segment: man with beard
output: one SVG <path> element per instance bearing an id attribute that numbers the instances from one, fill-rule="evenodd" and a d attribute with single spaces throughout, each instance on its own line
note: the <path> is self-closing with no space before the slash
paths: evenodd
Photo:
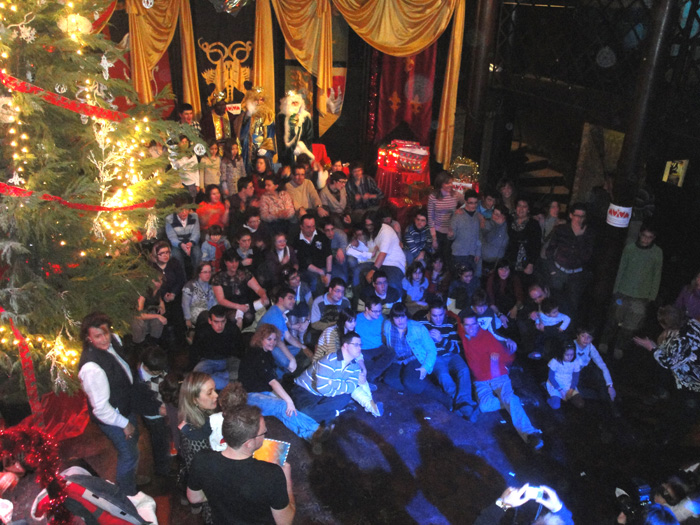
<path id="1" fill-rule="evenodd" d="M 271 163 L 275 148 L 274 142 L 276 130 L 274 109 L 267 104 L 264 88 L 256 86 L 248 89 L 241 104 L 243 112 L 234 119 L 233 128 L 236 135 L 240 139 L 241 153 L 248 176 L 253 168 L 253 163 L 259 155 L 268 157 Z"/>

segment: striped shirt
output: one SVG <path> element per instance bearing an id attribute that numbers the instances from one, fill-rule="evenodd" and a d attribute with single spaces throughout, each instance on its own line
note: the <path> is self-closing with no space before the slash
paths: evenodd
<path id="1" fill-rule="evenodd" d="M 429 196 L 427 205 L 428 211 L 428 224 L 430 228 L 434 228 L 439 232 L 447 234 L 453 214 L 459 204 L 463 203 L 463 199 L 460 194 L 453 192 L 452 195 L 438 199 L 433 193 Z"/>
<path id="2" fill-rule="evenodd" d="M 435 343 L 438 357 L 448 355 L 461 353 L 460 342 L 455 323 L 446 315 L 442 324 L 435 324 L 426 318 L 417 320 L 424 325 L 429 332 L 434 329 L 438 330 L 441 335 L 441 340 Z"/>
<path id="3" fill-rule="evenodd" d="M 315 362 L 308 368 L 295 380 L 296 384 L 314 395 L 328 397 L 344 394 L 351 394 L 359 384 L 360 368 L 356 361 L 343 362 L 342 350 L 330 354 Z"/>

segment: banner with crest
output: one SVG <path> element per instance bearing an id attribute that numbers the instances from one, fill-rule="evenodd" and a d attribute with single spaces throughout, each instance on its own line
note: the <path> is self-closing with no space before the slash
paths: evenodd
<path id="1" fill-rule="evenodd" d="M 217 93 L 225 92 L 227 104 L 240 103 L 245 94 L 244 83 L 252 79 L 255 9 L 254 3 L 245 5 L 231 13 L 227 12 L 224 3 L 199 0 L 191 3 L 200 93 L 202 98 L 203 113 L 211 106 Z M 222 10 L 217 13 L 217 7 Z"/>

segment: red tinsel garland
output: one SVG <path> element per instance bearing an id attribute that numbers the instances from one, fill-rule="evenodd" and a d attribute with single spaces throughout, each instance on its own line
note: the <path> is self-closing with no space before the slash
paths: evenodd
<path id="1" fill-rule="evenodd" d="M 66 499 L 64 479 L 59 475 L 61 463 L 58 452 L 58 446 L 52 437 L 34 428 L 13 428 L 5 430 L 0 430 L 0 459 L 7 459 L 20 462 L 36 471 L 37 480 L 41 486 L 47 490 L 49 498 L 49 523 L 55 525 L 68 525 L 72 523 L 72 514 L 63 506 Z"/>
<path id="2" fill-rule="evenodd" d="M 156 198 L 147 201 L 127 206 L 115 207 L 109 207 L 98 205 L 92 205 L 75 203 L 67 201 L 60 197 L 47 194 L 43 194 L 37 197 L 47 201 L 55 201 L 62 205 L 72 209 L 76 209 L 86 211 L 99 211 L 110 212 L 127 211 L 142 208 L 153 208 L 156 203 Z M 14 197 L 30 197 L 36 192 L 0 182 L 0 193 Z"/>
<path id="3" fill-rule="evenodd" d="M 46 101 L 53 105 L 67 109 L 73 112 L 89 116 L 114 121 L 120 121 L 129 117 L 127 114 L 117 111 L 99 107 L 66 98 L 62 96 L 45 90 L 39 87 L 11 76 L 4 73 L 0 72 L 0 82 L 8 88 L 8 89 L 25 93 L 41 95 L 40 96 Z"/>
<path id="4" fill-rule="evenodd" d="M 25 381 L 25 385 L 31 410 L 38 424 L 43 425 L 43 408 L 39 398 L 34 367 L 30 354 L 30 350 L 25 338 L 22 334 L 16 327 L 10 317 L 9 323 L 14 336 L 18 341 L 19 345 L 19 352 L 21 364 Z M 5 312 L 4 308 L 0 305 L 0 314 Z"/>

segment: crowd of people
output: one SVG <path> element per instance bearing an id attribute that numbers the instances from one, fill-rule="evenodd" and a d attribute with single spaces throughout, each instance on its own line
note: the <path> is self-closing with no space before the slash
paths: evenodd
<path id="1" fill-rule="evenodd" d="M 128 366 L 121 338 L 111 333 L 110 320 L 98 312 L 83 319 L 80 376 L 94 419 L 118 451 L 117 481 L 126 494 L 136 492 L 138 414 L 142 414 L 151 437 L 157 474 L 165 473 L 171 440 L 182 458 L 180 483 L 195 512 L 203 511 L 207 522 L 225 523 L 221 516 L 262 517 L 287 524 L 295 514 L 290 465 L 277 469 L 251 458 L 266 433 L 265 417 L 274 417 L 315 448 L 333 432 L 335 419 L 360 407 L 377 418 L 384 414 L 379 385 L 439 400 L 457 415 L 473 422 L 483 413 L 506 409 L 519 436 L 534 452 L 543 448 L 543 433 L 533 425 L 511 384 L 510 367 L 516 357 L 533 361 L 553 411 L 567 403 L 580 408 L 586 398 L 604 402 L 612 415 L 619 416 L 618 399 L 606 361 L 619 356 L 629 340 L 651 351 L 660 365 L 674 373 L 678 387 L 700 392 L 699 345 L 700 275 L 680 296 L 675 306 L 666 306 L 658 313 L 663 332 L 657 342 L 636 335 L 659 291 L 663 256 L 652 225 L 642 225 L 638 239 L 624 249 L 608 320 L 595 347 L 596 327 L 587 326 L 583 297 L 591 282 L 590 265 L 596 234 L 588 219 L 586 203 L 572 203 L 564 216 L 556 200 L 535 211 L 528 200 L 517 196 L 514 183 L 504 178 L 494 190 L 457 192 L 449 172 L 438 173 L 426 206 L 412 211 L 408 224 L 400 224 L 382 204 L 385 196 L 359 163 L 323 166 L 303 153 L 274 172 L 264 150 L 244 164 L 237 141 L 229 137 L 221 143 L 213 140 L 208 154 L 198 163 L 173 163 L 176 171 L 199 170 L 198 179 L 182 177 L 184 190 L 177 211 L 165 218 L 165 236 L 151 247 L 150 258 L 154 271 L 152 286 L 139 297 L 132 325 L 132 342 L 142 351 L 137 369 Z M 187 369 L 167 372 L 173 348 L 185 348 L 189 359 Z M 234 494 L 221 492 L 220 478 L 240 487 Z"/>

